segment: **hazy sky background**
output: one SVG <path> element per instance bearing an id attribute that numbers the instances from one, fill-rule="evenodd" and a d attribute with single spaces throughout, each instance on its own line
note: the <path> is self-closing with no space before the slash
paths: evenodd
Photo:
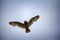
<path id="1" fill-rule="evenodd" d="M 58 8 L 57 4 L 57 0 L 3 0 L 2 3 L 2 8 L 1 21 L 1 25 L 0 23 L 1 27 L 1 31 L 3 40 L 55 40 L 58 33 L 59 22 L 58 18 L 59 19 L 58 9 L 57 6 Z M 15 27 L 14 27 L 10 25 L 9 24 L 10 21 L 18 21 L 24 23 L 25 20 L 29 21 L 32 17 L 37 16 L 35 15 L 39 15 L 40 16 L 39 20 L 32 25 L 31 26 L 30 28 L 31 32 L 29 33 L 25 33 L 25 30 L 21 28 Z"/>

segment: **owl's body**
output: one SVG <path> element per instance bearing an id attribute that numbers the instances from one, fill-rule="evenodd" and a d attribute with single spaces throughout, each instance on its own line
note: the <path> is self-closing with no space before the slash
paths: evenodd
<path id="1" fill-rule="evenodd" d="M 13 26 L 17 26 L 22 28 L 26 30 L 26 33 L 30 32 L 29 26 L 32 24 L 33 24 L 33 22 L 37 20 L 39 17 L 38 15 L 36 16 L 32 18 L 31 18 L 29 22 L 25 21 L 24 22 L 24 23 L 19 22 L 15 21 L 12 21 L 8 23 Z"/>
<path id="2" fill-rule="evenodd" d="M 24 21 L 26 32 L 30 32 L 29 25 L 28 27 L 28 22 L 26 21 Z"/>

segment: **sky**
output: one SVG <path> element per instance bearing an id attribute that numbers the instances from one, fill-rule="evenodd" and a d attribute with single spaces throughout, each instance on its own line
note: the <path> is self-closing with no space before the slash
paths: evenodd
<path id="1" fill-rule="evenodd" d="M 0 22 L 1 33 L 0 34 L 2 39 L 5 40 L 56 40 L 57 38 L 58 33 L 59 21 L 59 15 L 58 8 L 57 4 L 58 6 L 58 1 L 56 0 L 3 0 L 1 3 L 1 12 L 0 16 L 2 17 L 0 17 L 1 21 L 0 19 L 1 24 Z M 27 33 L 25 33 L 25 29 L 20 28 L 16 26 L 17 27 L 14 27 L 10 25 L 9 24 L 10 21 L 17 21 L 23 23 L 24 23 L 25 20 L 28 21 L 33 17 L 37 15 L 41 16 L 40 17 L 37 21 L 32 24 L 30 28 L 31 32 Z"/>

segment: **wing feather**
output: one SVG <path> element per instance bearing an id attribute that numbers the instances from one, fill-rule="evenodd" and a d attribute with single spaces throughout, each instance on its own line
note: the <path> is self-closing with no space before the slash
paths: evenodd
<path id="1" fill-rule="evenodd" d="M 28 21 L 28 26 L 32 25 L 34 21 L 35 23 L 37 20 L 38 18 L 39 20 L 39 15 L 36 16 L 30 19 L 29 23 Z"/>
<path id="2" fill-rule="evenodd" d="M 8 23 L 13 26 L 17 26 L 23 28 L 25 28 L 25 25 L 23 23 L 15 21 L 12 21 Z"/>

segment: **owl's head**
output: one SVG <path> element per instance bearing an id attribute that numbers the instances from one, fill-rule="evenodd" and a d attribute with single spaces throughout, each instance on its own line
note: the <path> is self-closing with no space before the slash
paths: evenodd
<path id="1" fill-rule="evenodd" d="M 27 23 L 27 21 L 24 21 L 25 26 Z"/>

